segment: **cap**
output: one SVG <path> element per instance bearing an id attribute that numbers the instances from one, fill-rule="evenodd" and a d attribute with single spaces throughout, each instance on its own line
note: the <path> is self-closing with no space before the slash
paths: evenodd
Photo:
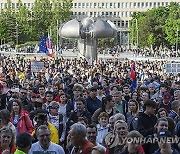
<path id="1" fill-rule="evenodd" d="M 24 148 L 29 147 L 27 146 L 31 146 L 33 139 L 33 137 L 29 134 L 25 132 L 21 133 L 17 136 L 16 141 L 16 143 L 17 147 Z"/>
<path id="2" fill-rule="evenodd" d="M 93 86 L 89 88 L 90 91 L 97 90 L 97 86 Z"/>
<path id="3" fill-rule="evenodd" d="M 19 88 L 14 88 L 10 90 L 15 93 L 19 93 L 20 92 Z"/>
<path id="4" fill-rule="evenodd" d="M 31 93 L 31 95 L 29 96 L 33 97 L 37 97 L 37 94 L 35 93 Z"/>
<path id="5" fill-rule="evenodd" d="M 168 137 L 172 137 L 171 133 L 166 129 L 162 129 L 164 130 L 160 130 L 160 132 L 158 132 L 157 137 L 159 138 Z"/>
<path id="6" fill-rule="evenodd" d="M 169 92 L 165 92 L 163 98 L 163 99 L 165 102 L 169 102 L 171 100 L 171 96 Z"/>

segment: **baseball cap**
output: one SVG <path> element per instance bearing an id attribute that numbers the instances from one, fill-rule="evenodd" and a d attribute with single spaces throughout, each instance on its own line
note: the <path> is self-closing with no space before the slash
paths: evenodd
<path id="1" fill-rule="evenodd" d="M 97 90 L 98 87 L 96 86 L 91 86 L 89 89 L 90 91 Z"/>
<path id="2" fill-rule="evenodd" d="M 171 100 L 171 96 L 169 92 L 165 92 L 163 98 L 163 99 L 165 102 L 169 102 Z"/>
<path id="3" fill-rule="evenodd" d="M 33 139 L 33 137 L 29 134 L 25 132 L 21 133 L 17 136 L 16 141 L 16 143 L 17 147 L 24 148 L 29 147 L 27 146 L 31 146 Z"/>
<path id="4" fill-rule="evenodd" d="M 157 135 L 158 138 L 171 137 L 172 137 L 171 133 L 166 129 L 162 129 L 164 130 L 160 130 Z"/>
<path id="5" fill-rule="evenodd" d="M 35 93 L 31 93 L 31 95 L 29 96 L 33 97 L 37 97 L 37 94 Z"/>
<path id="6" fill-rule="evenodd" d="M 14 88 L 10 90 L 14 93 L 19 93 L 20 92 L 19 88 Z"/>

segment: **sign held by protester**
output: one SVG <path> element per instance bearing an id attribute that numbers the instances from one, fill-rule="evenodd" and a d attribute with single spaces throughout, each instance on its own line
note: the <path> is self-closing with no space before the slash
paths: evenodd
<path id="1" fill-rule="evenodd" d="M 44 62 L 38 61 L 34 61 L 36 62 L 31 62 L 31 71 L 34 72 L 42 72 L 40 71 L 44 70 L 45 66 L 44 68 Z"/>
<path id="2" fill-rule="evenodd" d="M 167 63 L 166 66 L 165 71 L 166 69 L 166 73 L 171 73 L 176 74 L 180 73 L 180 63 Z"/>

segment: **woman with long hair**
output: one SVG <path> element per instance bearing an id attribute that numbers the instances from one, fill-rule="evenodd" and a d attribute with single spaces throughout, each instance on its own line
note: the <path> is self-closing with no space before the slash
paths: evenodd
<path id="1" fill-rule="evenodd" d="M 4 127 L 0 129 L 0 154 L 3 153 L 8 152 L 10 154 L 14 154 L 15 150 L 16 150 L 15 143 L 15 138 L 14 134 L 11 129 L 7 127 Z"/>
<path id="2" fill-rule="evenodd" d="M 133 130 L 137 130 L 138 112 L 139 114 L 139 105 L 137 101 L 132 99 L 130 99 L 128 104 L 129 112 L 128 111 L 126 115 L 127 121 L 127 123 L 129 131 Z"/>
<path id="3" fill-rule="evenodd" d="M 18 135 L 20 133 L 24 132 L 28 132 L 30 134 L 32 133 L 34 129 L 28 113 L 27 112 L 27 111 L 22 110 L 22 104 L 17 100 L 15 101 L 13 101 L 12 107 L 11 111 L 12 111 L 11 115 L 11 119 L 10 119 L 13 124 L 16 128 L 16 135 Z"/>
<path id="4" fill-rule="evenodd" d="M 59 111 L 59 114 L 63 115 L 63 122 L 67 122 L 68 118 L 67 120 L 67 107 L 68 97 L 65 93 L 61 93 L 60 96 L 59 108 L 58 113 Z"/>
<path id="5" fill-rule="evenodd" d="M 110 117 L 116 114 L 117 113 L 119 112 L 117 110 L 114 106 L 114 102 L 113 97 L 112 95 L 108 95 L 102 99 L 102 107 L 96 110 L 92 117 L 92 122 L 94 123 L 98 123 L 98 116 L 99 116 L 101 112 L 106 112 L 108 115 Z"/>

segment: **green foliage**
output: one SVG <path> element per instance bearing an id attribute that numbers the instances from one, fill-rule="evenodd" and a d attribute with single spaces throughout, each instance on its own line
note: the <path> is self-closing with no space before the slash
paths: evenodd
<path id="1" fill-rule="evenodd" d="M 114 47 L 115 45 L 115 41 L 116 43 L 115 38 L 109 38 L 107 39 L 98 39 L 98 46 L 97 44 L 98 48 L 105 48 L 103 49 L 110 47 Z"/>
<path id="2" fill-rule="evenodd" d="M 1 10 L 0 15 L 0 39 L 2 39 L 8 42 L 13 41 L 16 45 L 16 40 L 18 35 L 18 43 L 21 44 L 25 44 L 25 42 L 34 41 L 39 41 L 41 37 L 43 34 L 47 34 L 50 30 L 51 28 L 51 36 L 53 40 L 56 40 L 57 28 L 61 23 L 70 19 L 72 4 L 72 0 L 52 0 L 54 1 L 46 0 L 35 0 L 33 7 L 29 10 L 22 2 L 22 0 L 19 0 L 17 5 L 18 7 L 16 8 L 13 6 L 11 0 L 7 0 L 7 4 L 5 9 Z M 57 26 L 57 22 L 58 20 L 58 24 Z"/>
<path id="3" fill-rule="evenodd" d="M 180 29 L 180 5 L 177 3 L 172 3 L 167 7 L 160 7 L 149 10 L 145 12 L 134 13 L 130 22 L 130 35 L 131 39 L 130 40 L 133 45 L 137 45 L 136 43 L 138 38 L 138 46 L 140 47 L 144 47 L 148 46 L 153 48 L 162 46 L 165 47 L 170 47 L 170 45 L 175 45 L 176 41 L 177 43 L 177 29 Z M 180 41 L 180 40 L 178 40 L 179 43 Z M 138 33 L 138 37 L 137 36 Z"/>

